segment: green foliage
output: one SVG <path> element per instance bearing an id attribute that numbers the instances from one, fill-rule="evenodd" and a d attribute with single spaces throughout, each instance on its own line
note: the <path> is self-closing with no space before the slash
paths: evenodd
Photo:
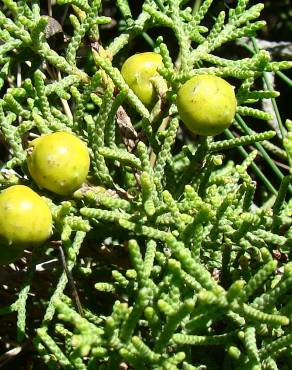
<path id="1" fill-rule="evenodd" d="M 278 114 L 278 130 L 268 124 L 273 116 L 261 108 L 261 99 L 270 99 L 274 105 L 279 93 L 264 82 L 267 72 L 276 73 L 292 66 L 292 62 L 271 60 L 269 52 L 258 50 L 253 35 L 266 24 L 258 19 L 263 8 L 261 3 L 250 6 L 248 0 L 238 0 L 235 7 L 214 15 L 213 0 L 190 2 L 174 0 L 145 0 L 137 18 L 131 2 L 119 0 L 115 3 L 122 17 L 116 37 L 107 40 L 104 26 L 111 26 L 111 19 L 103 14 L 109 1 L 59 0 L 54 6 L 67 16 L 62 19 L 70 33 L 61 50 L 52 46 L 49 35 L 52 19 L 43 15 L 40 2 L 4 0 L 0 12 L 0 88 L 0 146 L 6 154 L 1 157 L 0 189 L 19 183 L 32 187 L 45 197 L 53 213 L 54 233 L 50 242 L 14 264 L 14 269 L 23 271 L 22 285 L 9 287 L 0 306 L 1 321 L 14 312 L 17 316 L 15 327 L 17 341 L 22 343 L 31 335 L 37 359 L 48 369 L 205 369 L 278 369 L 291 360 L 292 320 L 291 287 L 292 206 L 291 199 L 292 123 L 288 118 L 284 127 Z M 56 131 L 70 131 L 84 140 L 90 150 L 91 166 L 88 181 L 71 196 L 61 198 L 37 188 L 29 175 L 26 164 L 28 141 L 40 135 Z M 182 83 L 198 74 L 210 74 L 226 78 L 235 86 L 238 105 L 233 125 L 218 137 L 198 137 L 187 132 L 180 120 L 175 102 L 177 92 Z M 125 82 L 120 72 L 121 63 L 144 40 L 163 57 L 163 66 L 152 82 L 157 92 L 157 102 L 151 109 L 147 109 Z M 251 37 L 255 45 L 248 56 L 236 59 L 227 51 L 232 42 L 243 36 Z M 162 36 L 150 38 L 161 27 L 172 30 L 172 40 Z M 176 44 L 176 56 L 172 50 L 172 43 Z M 60 255 L 62 264 L 55 260 Z"/>

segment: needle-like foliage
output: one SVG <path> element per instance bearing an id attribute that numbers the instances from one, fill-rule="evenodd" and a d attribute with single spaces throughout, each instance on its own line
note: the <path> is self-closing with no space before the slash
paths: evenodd
<path id="1" fill-rule="evenodd" d="M 292 274 L 291 256 L 292 238 L 291 168 L 292 160 L 292 121 L 288 119 L 284 125 L 277 114 L 277 129 L 268 123 L 275 118 L 261 107 L 262 99 L 271 100 L 275 110 L 278 93 L 267 81 L 267 76 L 292 67 L 292 62 L 272 60 L 268 52 L 257 48 L 255 35 L 266 23 L 259 18 L 264 4 L 250 5 L 248 0 L 237 0 L 235 7 L 217 13 L 212 0 L 190 2 L 179 0 L 145 0 L 137 16 L 129 0 L 118 0 L 114 6 L 122 18 L 115 38 L 108 40 L 105 36 L 106 27 L 113 27 L 111 18 L 104 12 L 109 2 L 98 0 L 57 0 L 51 11 L 63 13 L 57 31 L 54 17 L 43 15 L 40 1 L 4 0 L 0 12 L 0 144 L 4 154 L 1 158 L 0 189 L 16 184 L 25 184 L 39 192 L 47 201 L 53 214 L 54 232 L 51 240 L 28 256 L 6 269 L 6 274 L 22 271 L 22 278 L 17 287 L 0 282 L 0 305 L 1 325 L 11 313 L 16 313 L 11 342 L 32 339 L 36 357 L 47 369 L 186 369 L 285 369 L 285 363 L 291 364 Z M 70 196 L 63 199 L 37 188 L 31 178 L 26 165 L 28 141 L 35 137 L 56 131 L 67 131 L 79 135 L 90 150 L 91 165 L 87 183 Z M 233 125 L 218 137 L 200 137 L 189 134 L 181 122 L 175 102 L 179 87 L 192 76 L 209 74 L 225 78 L 234 85 L 238 105 Z M 156 105 L 151 109 L 145 106 L 123 79 L 120 69 L 123 60 L 141 40 L 162 57 L 163 63 L 153 84 L 158 93 Z M 254 46 L 241 59 L 229 51 L 242 36 L 251 37 Z M 171 29 L 172 41 L 163 35 L 153 36 L 161 29 Z M 63 37 L 61 45 L 54 45 L 51 38 L 56 34 Z"/>

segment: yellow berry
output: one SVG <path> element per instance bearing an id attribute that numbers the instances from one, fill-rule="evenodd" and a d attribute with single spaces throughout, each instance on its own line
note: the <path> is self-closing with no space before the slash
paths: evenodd
<path id="1" fill-rule="evenodd" d="M 178 91 L 177 100 L 177 106 L 180 117 L 183 122 L 190 131 L 196 134 L 207 136 L 209 135 L 213 136 L 221 133 L 232 124 L 235 115 L 237 103 L 233 86 L 223 79 L 219 77 L 210 75 L 200 75 L 192 78 L 182 85 Z"/>
<path id="2" fill-rule="evenodd" d="M 155 91 L 152 83 L 151 82 L 151 78 L 158 74 L 157 68 L 163 66 L 162 59 L 161 55 L 153 52 L 146 52 L 142 53 L 136 54 L 127 59 L 122 66 L 121 73 L 125 81 L 134 92 L 139 98 L 146 106 L 150 106 L 154 103 L 155 99 Z"/>
<path id="3" fill-rule="evenodd" d="M 33 247 L 42 244 L 50 237 L 52 230 L 52 217 L 51 212 L 46 202 L 35 192 L 28 187 L 23 185 L 15 185 L 3 190 L 0 194 L 0 264 L 6 264 L 14 261 L 21 257 L 25 248 Z"/>
<path id="4" fill-rule="evenodd" d="M 57 132 L 39 137 L 31 142 L 27 160 L 29 171 L 34 180 L 40 188 L 44 188 L 60 195 L 69 195 L 79 188 L 86 179 L 88 174 L 90 163 L 89 151 L 85 143 L 76 136 L 66 132 Z"/>

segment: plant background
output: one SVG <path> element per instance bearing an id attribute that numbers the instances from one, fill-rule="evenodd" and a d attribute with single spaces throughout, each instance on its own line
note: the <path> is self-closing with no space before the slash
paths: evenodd
<path id="1" fill-rule="evenodd" d="M 267 21 L 267 27 L 258 33 L 259 39 L 273 42 L 290 41 L 290 60 L 292 60 L 292 12 L 289 0 L 278 0 L 276 1 L 264 1 L 265 9 L 261 17 Z M 21 369 L 25 370 L 32 369 L 32 363 L 34 369 L 43 369 L 43 364 L 37 360 L 33 347 L 29 341 L 24 344 L 22 352 L 4 366 L 3 369 Z M 6 316 L 0 316 L 0 356 L 7 351 L 7 342 L 12 346 L 18 344 L 14 342 L 15 332 L 15 323 L 16 313 Z M 104 1 L 103 14 L 114 18 L 111 26 L 101 27 L 101 38 L 105 43 L 118 34 L 122 26 L 120 22 L 121 16 L 111 1 Z M 292 117 L 291 86 L 276 77 L 275 87 L 281 94 L 277 101 L 283 121 Z M 39 296 L 46 300 L 48 292 L 55 287 L 49 271 L 33 282 L 32 291 L 38 292 Z M 9 273 L 9 278 L 16 294 L 24 276 L 25 263 L 20 261 L 18 265 L 18 270 L 13 272 L 0 269 L 0 279 L 7 281 L 5 274 Z M 177 54 L 176 42 L 173 34 L 169 30 L 157 29 L 149 31 L 149 36 L 155 39 L 161 33 L 170 46 L 170 51 L 173 57 Z M 217 15 L 219 10 L 234 6 L 234 0 L 224 1 L 215 1 L 205 20 L 207 26 L 212 20 L 212 12 Z M 97 253 L 96 258 L 105 259 L 114 258 L 117 265 L 127 265 L 129 262 L 126 255 L 119 253 L 109 256 L 100 252 L 93 252 L 89 242 L 87 247 L 90 253 Z M 128 53 L 134 53 L 149 50 L 149 40 L 142 37 L 135 39 L 129 46 Z M 246 56 L 246 51 L 241 46 L 234 44 L 232 48 L 228 43 L 229 50 L 222 50 L 222 55 L 227 53 L 229 57 Z M 269 170 L 259 156 L 257 162 L 259 166 L 274 185 L 278 188 L 280 183 L 273 176 L 269 176 Z M 113 302 L 105 300 L 102 294 L 96 301 L 96 293 L 95 298 L 89 305 L 103 305 L 103 310 L 107 306 L 109 313 Z M 38 306 L 34 309 L 32 304 L 30 315 L 34 322 L 33 326 L 37 327 L 41 317 Z M 53 9 L 53 15 L 59 22 L 63 19 L 62 7 L 55 5 Z M 5 289 L 1 289 L 1 304 L 10 301 L 11 295 L 11 288 L 7 294 Z M 4 144 L 0 142 L 0 160 L 5 160 L 7 152 Z M 142 1 L 134 1 L 134 15 L 138 15 L 141 10 Z M 230 150 L 225 156 L 238 160 L 239 156 L 237 150 Z M 69 34 L 72 30 L 69 24 L 65 22 L 63 28 L 65 34 Z M 41 1 L 43 14 L 47 14 L 48 3 Z M 61 51 L 62 45 L 57 38 L 51 42 Z M 281 51 L 274 56 L 276 60 L 289 59 L 289 55 L 282 58 Z M 257 199 L 265 199 L 265 195 L 258 188 Z M 82 292 L 82 279 L 78 280 L 77 276 L 77 284 Z M 292 79 L 292 71 L 288 70 L 284 73 Z M 283 173 L 288 174 L 289 168 L 284 166 Z M 86 63 L 86 56 L 80 55 L 80 59 Z M 252 128 L 260 133 L 260 126 Z M 123 56 L 121 56 L 120 64 L 123 60 Z M 189 132 L 185 134 L 187 140 Z M 104 230 L 106 234 L 110 230 Z M 260 121 L 259 125 L 265 124 Z"/>

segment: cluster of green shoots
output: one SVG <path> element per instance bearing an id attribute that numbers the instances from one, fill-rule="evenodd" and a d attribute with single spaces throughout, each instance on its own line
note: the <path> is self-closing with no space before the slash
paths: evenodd
<path id="1" fill-rule="evenodd" d="M 17 183 L 35 187 L 26 166 L 28 139 L 56 131 L 72 132 L 82 138 L 90 150 L 91 166 L 87 183 L 71 196 L 62 198 L 37 189 L 49 203 L 54 219 L 54 235 L 44 247 L 35 249 L 28 260 L 22 284 L 13 300 L 0 308 L 1 322 L 12 313 L 16 313 L 15 333 L 20 343 L 32 338 L 36 353 L 49 369 L 158 369 L 162 370 L 229 369 L 271 370 L 291 368 L 292 325 L 292 263 L 288 262 L 291 255 L 292 239 L 291 217 L 292 207 L 289 168 L 292 158 L 292 121 L 282 123 L 275 99 L 279 94 L 269 82 L 268 73 L 274 73 L 292 84 L 281 70 L 291 68 L 292 62 L 272 60 L 266 51 L 258 49 L 254 34 L 266 24 L 259 19 L 263 4 L 249 5 L 247 0 L 238 0 L 236 7 L 212 14 L 212 0 L 196 1 L 192 9 L 184 0 L 145 0 L 139 17 L 134 17 L 128 0 L 117 0 L 116 5 L 123 19 L 120 26 L 122 30 L 111 42 L 103 44 L 101 28 L 113 21 L 102 13 L 108 2 L 99 0 L 56 0 L 71 24 L 71 32 L 62 52 L 50 45 L 53 19 L 42 15 L 38 1 L 3 0 L 0 12 L 0 88 L 0 138 L 7 150 L 6 158 L 1 158 L 0 190 Z M 189 134 L 181 123 L 175 102 L 178 88 L 191 77 L 204 74 L 215 75 L 234 82 L 238 107 L 233 125 L 218 137 L 200 137 Z M 142 39 L 147 41 L 150 50 L 160 54 L 163 61 L 159 79 L 153 81 L 158 99 L 152 109 L 147 108 L 125 82 L 120 72 L 121 63 L 129 54 L 128 46 Z M 32 300 L 29 293 L 41 274 L 35 267 L 42 261 L 54 259 L 59 252 L 53 245 L 62 246 L 63 266 L 48 271 L 52 285 L 45 300 L 34 287 Z M 252 38 L 253 48 L 246 46 L 246 58 L 228 60 L 228 48 L 244 35 Z M 177 43 L 176 60 L 170 56 L 168 40 L 160 36 L 155 40 L 148 35 L 159 26 L 171 29 Z M 261 109 L 261 99 L 270 99 L 277 118 Z M 36 306 L 43 316 L 30 320 Z M 285 162 L 284 170 L 277 166 L 276 162 Z M 278 131 L 273 125 L 267 128 L 270 121 L 276 122 Z M 261 157 L 261 166 L 254 160 Z"/>

